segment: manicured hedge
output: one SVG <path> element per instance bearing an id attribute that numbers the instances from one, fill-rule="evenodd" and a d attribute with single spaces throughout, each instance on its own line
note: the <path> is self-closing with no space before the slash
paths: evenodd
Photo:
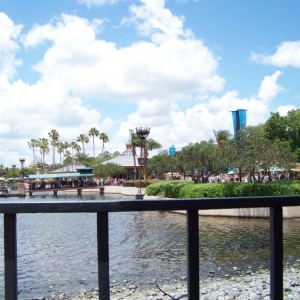
<path id="1" fill-rule="evenodd" d="M 149 185 L 146 190 L 147 195 L 162 196 L 169 198 L 212 198 L 235 197 L 260 196 L 272 196 L 295 195 L 300 195 L 300 183 L 297 181 L 278 181 L 266 183 L 241 183 L 237 182 L 229 183 L 215 183 L 195 184 L 190 180 L 188 181 L 171 181 L 156 183 Z"/>
<path id="2" fill-rule="evenodd" d="M 150 184 L 146 189 L 146 191 L 147 195 L 162 196 L 169 198 L 179 198 L 179 192 L 181 188 L 187 185 L 194 185 L 194 182 L 190 180 L 180 180 L 176 181 L 163 181 L 156 183 Z"/>

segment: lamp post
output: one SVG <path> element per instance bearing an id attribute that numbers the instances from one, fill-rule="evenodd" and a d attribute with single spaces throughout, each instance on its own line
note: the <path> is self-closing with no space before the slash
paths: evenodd
<path id="1" fill-rule="evenodd" d="M 139 167 L 139 177 L 138 188 L 138 192 L 135 197 L 137 198 L 135 199 L 143 199 L 144 195 L 145 189 L 147 186 L 147 176 L 146 167 L 148 159 L 148 151 L 146 145 L 146 140 L 150 132 L 150 128 L 146 127 L 145 128 L 141 127 L 140 128 L 136 128 L 136 134 L 139 138 L 140 155 L 138 159 Z"/>
<path id="2" fill-rule="evenodd" d="M 134 169 L 133 178 L 134 182 L 136 181 L 137 177 L 136 160 L 136 145 L 134 145 L 133 140 L 134 130 L 130 129 L 129 130 L 129 141 L 131 145 L 131 149 L 133 157 Z"/>
<path id="3" fill-rule="evenodd" d="M 22 183 L 24 179 L 24 171 L 23 167 L 24 167 L 25 158 L 20 158 L 19 160 L 21 164 L 21 169 Z"/>

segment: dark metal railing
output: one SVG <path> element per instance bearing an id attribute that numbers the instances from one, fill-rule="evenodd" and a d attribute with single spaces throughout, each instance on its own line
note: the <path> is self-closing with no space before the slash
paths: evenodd
<path id="1" fill-rule="evenodd" d="M 108 218 L 108 214 L 114 212 L 147 211 L 159 211 L 182 210 L 186 211 L 187 231 L 187 274 L 188 300 L 200 299 L 199 279 L 199 219 L 198 210 L 238 208 L 247 208 L 270 207 L 270 282 L 271 286 L 270 293 L 272 300 L 283 300 L 283 294 L 283 207 L 294 206 L 300 206 L 300 196 L 281 196 L 279 197 L 258 197 L 236 198 L 198 199 L 186 199 L 168 200 L 164 199 L 150 200 L 126 200 L 110 201 L 106 200 L 98 201 L 48 201 L 38 202 L 34 201 L 11 202 L 7 201 L 0 203 L 0 213 L 4 214 L 4 250 L 5 280 L 5 300 L 17 300 L 17 232 L 16 214 L 23 213 L 97 213 L 98 262 L 98 274 L 99 296 L 99 300 L 106 300 L 110 299 L 109 257 L 109 246 L 108 239 L 109 233 Z"/>

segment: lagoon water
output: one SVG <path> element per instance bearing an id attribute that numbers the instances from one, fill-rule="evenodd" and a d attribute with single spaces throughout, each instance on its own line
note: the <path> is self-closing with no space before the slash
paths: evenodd
<path id="1" fill-rule="evenodd" d="M 17 218 L 18 250 L 18 277 L 19 299 L 33 299 L 50 296 L 62 291 L 68 295 L 76 295 L 82 288 L 88 291 L 97 287 L 97 265 L 96 214 L 92 213 L 65 214 L 19 214 Z M 113 213 L 109 214 L 110 268 L 111 279 L 120 282 L 127 280 L 142 288 L 150 280 L 167 278 L 179 280 L 186 275 L 186 236 L 185 215 L 166 212 L 131 212 L 129 213 Z M 232 275 L 238 267 L 245 271 L 249 268 L 253 270 L 269 268 L 269 219 L 246 219 L 219 217 L 200 217 L 200 276 L 204 279 L 211 270 L 215 271 L 215 276 Z M 299 234 L 300 220 L 284 220 L 284 264 L 298 264 L 300 259 L 300 239 Z M 30 198 L 34 201 L 51 200 L 76 200 L 119 199 L 134 199 L 133 197 L 114 195 L 100 196 L 96 193 L 79 196 L 72 194 L 62 194 L 57 197 L 50 195 L 36 195 Z M 0 256 L 2 262 L 0 266 L 0 288 L 3 292 L 3 216 L 0 215 Z M 9 198 L 15 202 L 23 199 Z"/>

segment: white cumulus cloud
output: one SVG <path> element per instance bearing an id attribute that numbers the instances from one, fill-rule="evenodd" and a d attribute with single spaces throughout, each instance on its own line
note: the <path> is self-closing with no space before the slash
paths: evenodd
<path id="1" fill-rule="evenodd" d="M 22 62 L 21 60 L 16 58 L 16 56 L 19 46 L 17 42 L 17 38 L 18 38 L 22 29 L 22 25 L 15 25 L 11 19 L 6 15 L 0 11 L 0 80 L 5 80 L 12 77 L 16 72 L 15 67 L 21 64 Z"/>
<path id="2" fill-rule="evenodd" d="M 258 98 L 262 100 L 263 101 L 268 101 L 274 98 L 279 92 L 283 90 L 281 86 L 277 84 L 277 81 L 278 77 L 282 74 L 280 71 L 276 71 L 273 75 L 269 76 L 265 76 L 265 77 L 262 82 L 258 93 Z"/>
<path id="3" fill-rule="evenodd" d="M 250 59 L 251 60 L 255 62 L 265 64 L 269 64 L 280 67 L 286 67 L 291 66 L 296 68 L 300 68 L 300 41 L 287 41 L 279 45 L 276 52 L 272 55 L 265 55 L 253 53 L 251 54 Z"/>

